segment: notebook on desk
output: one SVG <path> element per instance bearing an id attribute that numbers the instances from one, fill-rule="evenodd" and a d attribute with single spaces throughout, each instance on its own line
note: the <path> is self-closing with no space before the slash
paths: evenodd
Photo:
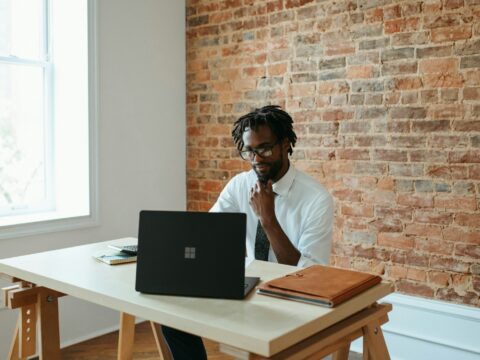
<path id="1" fill-rule="evenodd" d="M 138 246 L 135 290 L 145 293 L 168 295 L 233 299 L 243 299 L 254 287 L 259 279 L 245 276 L 245 259 L 246 215 L 241 213 L 215 213 L 172 211 L 140 211 Z"/>

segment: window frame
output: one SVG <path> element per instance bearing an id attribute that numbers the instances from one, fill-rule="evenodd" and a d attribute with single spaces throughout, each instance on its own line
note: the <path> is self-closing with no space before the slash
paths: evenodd
<path id="1" fill-rule="evenodd" d="M 88 146 L 89 190 L 89 215 L 64 218 L 52 215 L 45 215 L 43 220 L 41 214 L 30 216 L 36 219 L 29 222 L 0 226 L 0 239 L 19 237 L 61 231 L 66 231 L 99 225 L 99 206 L 98 191 L 99 187 L 98 172 L 98 86 L 97 29 L 97 5 L 95 0 L 86 0 L 87 4 L 88 42 L 88 134 L 89 142 Z M 49 20 L 51 13 L 50 0 L 44 0 L 46 14 L 43 19 L 47 19 L 45 39 L 47 41 L 43 44 L 46 57 L 44 61 L 26 60 L 18 59 L 19 63 L 30 64 L 35 63 L 37 66 L 40 62 L 44 67 L 45 91 L 45 123 L 48 128 L 45 134 L 50 137 L 47 141 L 46 156 L 50 156 L 53 164 L 53 122 L 52 117 L 54 97 L 53 80 L 53 64 L 51 56 L 51 45 L 48 40 L 51 34 L 51 28 Z M 51 183 L 46 185 L 51 189 L 55 186 Z M 46 171 L 54 172 L 51 165 Z M 54 176 L 50 176 L 51 182 Z"/>
<path id="2" fill-rule="evenodd" d="M 0 56 L 0 62 L 7 65 L 26 66 L 36 67 L 42 69 L 43 85 L 43 107 L 44 149 L 44 161 L 46 196 L 44 201 L 31 206 L 27 209 L 11 209 L 10 216 L 27 215 L 47 211 L 53 207 L 55 200 L 55 196 L 53 180 L 54 175 L 53 172 L 53 129 L 54 123 L 52 110 L 53 108 L 53 74 L 52 53 L 49 39 L 51 36 L 50 30 L 51 28 L 49 23 L 51 15 L 49 11 L 50 7 L 50 0 L 42 0 L 42 28 L 43 36 L 41 42 L 42 52 L 40 58 L 36 60 L 23 57 L 18 57 L 14 55 L 8 56 Z M 2 211 L 0 211 L 0 216 L 2 216 Z"/>

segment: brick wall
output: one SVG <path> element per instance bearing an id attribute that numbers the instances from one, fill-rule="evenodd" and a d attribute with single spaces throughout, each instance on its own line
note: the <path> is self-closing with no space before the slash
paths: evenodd
<path id="1" fill-rule="evenodd" d="M 268 104 L 281 104 L 293 116 L 299 141 L 293 156 L 294 165 L 315 177 L 331 191 L 336 203 L 334 250 L 331 259 L 333 265 L 378 273 L 395 282 L 397 291 L 415 295 L 479 306 L 480 287 L 480 0 L 391 1 L 387 0 L 329 1 L 297 0 L 256 1 L 252 0 L 188 0 L 187 5 L 187 77 L 188 209 L 207 210 L 213 203 L 228 179 L 250 166 L 239 159 L 230 137 L 231 125 L 238 116 L 256 107 Z"/>

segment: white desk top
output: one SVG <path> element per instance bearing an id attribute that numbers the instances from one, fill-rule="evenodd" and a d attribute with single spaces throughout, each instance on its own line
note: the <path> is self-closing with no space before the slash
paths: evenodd
<path id="1" fill-rule="evenodd" d="M 270 356 L 335 323 L 364 308 L 393 291 L 389 283 L 382 283 L 333 309 L 259 295 L 252 292 L 246 300 L 228 300 L 152 295 L 141 294 L 134 290 L 135 278 L 135 263 L 110 266 L 95 260 L 91 255 L 107 249 L 107 245 L 111 243 L 124 244 L 137 242 L 133 237 L 80 246 L 0 260 L 0 272 L 101 305 L 195 334 L 226 344 L 265 356 Z M 246 276 L 260 276 L 262 281 L 268 280 L 295 271 L 295 267 L 259 261 L 254 261 L 246 270 Z"/>

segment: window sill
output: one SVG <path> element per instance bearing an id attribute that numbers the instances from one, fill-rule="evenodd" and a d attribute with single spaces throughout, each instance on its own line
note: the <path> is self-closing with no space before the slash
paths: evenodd
<path id="1" fill-rule="evenodd" d="M 84 216 L 64 213 L 52 212 L 47 213 L 23 215 L 19 216 L 11 217 L 8 219 L 0 219 L 0 239 L 4 239 L 34 235 L 45 233 L 63 231 L 67 231 L 81 228 L 97 226 L 99 223 L 98 216 L 94 214 Z"/>

